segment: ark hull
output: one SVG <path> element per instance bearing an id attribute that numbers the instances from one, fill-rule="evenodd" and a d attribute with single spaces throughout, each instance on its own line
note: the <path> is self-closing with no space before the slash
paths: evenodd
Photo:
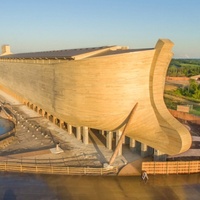
<path id="1" fill-rule="evenodd" d="M 18 62 L 2 59 L 0 61 L 0 83 L 3 88 L 22 97 L 26 102 L 29 101 L 56 117 L 76 127 L 83 126 L 103 130 L 113 130 L 122 129 L 127 122 L 130 113 L 135 104 L 138 103 L 134 116 L 127 130 L 126 135 L 148 145 L 168 154 L 177 154 L 187 150 L 191 144 L 191 136 L 187 129 L 181 124 L 170 114 L 165 105 L 163 99 L 163 94 L 166 71 L 173 54 L 171 51 L 173 44 L 170 40 L 159 40 L 155 48 L 153 49 L 125 52 L 107 54 L 103 53 L 93 54 L 77 60 L 59 61 L 50 63 L 40 60 L 34 63 L 30 60 Z"/>

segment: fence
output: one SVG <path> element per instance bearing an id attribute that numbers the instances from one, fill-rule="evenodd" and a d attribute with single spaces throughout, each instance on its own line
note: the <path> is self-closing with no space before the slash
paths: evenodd
<path id="1" fill-rule="evenodd" d="M 182 174 L 199 173 L 200 171 L 200 161 L 172 161 L 168 162 L 143 162 L 142 165 L 142 171 L 146 171 L 149 174 Z"/>
<path id="2" fill-rule="evenodd" d="M 52 165 L 52 163 L 49 163 L 49 165 L 45 164 L 36 163 L 32 162 L 28 163 L 20 162 L 20 160 L 16 161 L 12 161 L 6 160 L 0 162 L 0 171 L 13 172 L 29 173 L 40 174 L 46 174 L 65 175 L 102 175 L 100 176 L 107 175 L 114 175 L 118 173 L 118 168 L 116 167 L 99 168 L 83 167 L 78 167 L 60 166 Z"/>
<path id="3" fill-rule="evenodd" d="M 175 117 L 183 120 L 190 121 L 193 123 L 198 124 L 200 124 L 200 117 L 187 113 L 174 110 L 168 109 L 171 114 Z"/>

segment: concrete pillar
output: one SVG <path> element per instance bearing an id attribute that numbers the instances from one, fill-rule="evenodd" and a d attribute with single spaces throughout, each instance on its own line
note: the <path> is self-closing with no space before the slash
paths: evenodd
<path id="1" fill-rule="evenodd" d="M 113 133 L 111 131 L 107 131 L 106 138 L 106 147 L 110 150 L 112 150 L 112 143 Z"/>
<path id="2" fill-rule="evenodd" d="M 42 115 L 44 118 L 45 112 L 42 108 Z"/>
<path id="3" fill-rule="evenodd" d="M 136 141 L 134 139 L 130 138 L 129 137 L 130 144 L 129 142 L 129 147 L 132 152 L 135 152 L 136 150 Z"/>
<path id="4" fill-rule="evenodd" d="M 166 161 L 167 156 L 168 155 L 164 153 L 159 150 L 154 149 L 154 161 Z"/>
<path id="5" fill-rule="evenodd" d="M 141 143 L 141 155 L 142 157 L 146 157 L 148 154 L 148 146 L 145 144 Z"/>
<path id="6" fill-rule="evenodd" d="M 125 144 L 126 136 L 124 136 L 122 144 Z M 121 130 L 121 132 L 122 132 L 122 131 Z"/>
<path id="7" fill-rule="evenodd" d="M 89 142 L 89 138 L 88 127 L 84 126 L 83 129 L 83 143 L 87 145 Z"/>
<path id="8" fill-rule="evenodd" d="M 99 134 L 104 135 L 104 130 L 99 130 Z"/>
<path id="9" fill-rule="evenodd" d="M 76 127 L 76 136 L 77 140 L 81 140 L 81 127 Z"/>
<path id="10" fill-rule="evenodd" d="M 67 123 L 64 121 L 63 125 L 63 129 L 65 129 L 66 131 L 67 127 Z"/>
<path id="11" fill-rule="evenodd" d="M 116 132 L 116 147 L 117 145 L 119 140 L 122 134 L 122 131 L 118 130 Z M 118 156 L 121 155 L 122 155 L 122 145 L 121 145 L 118 152 Z"/>
<path id="12" fill-rule="evenodd" d="M 69 124 L 67 124 L 67 128 L 68 134 L 72 134 L 72 126 Z"/>
<path id="13" fill-rule="evenodd" d="M 55 125 L 56 123 L 56 116 L 55 118 L 54 115 L 52 120 Z"/>
<path id="14" fill-rule="evenodd" d="M 49 120 L 50 114 L 48 112 L 46 116 L 49 121 L 50 119 Z"/>
<path id="15" fill-rule="evenodd" d="M 60 120 L 60 128 L 63 128 L 63 125 L 64 121 Z"/>
<path id="16" fill-rule="evenodd" d="M 39 115 L 40 114 L 41 116 L 40 110 L 42 110 L 39 106 L 37 111 Z"/>

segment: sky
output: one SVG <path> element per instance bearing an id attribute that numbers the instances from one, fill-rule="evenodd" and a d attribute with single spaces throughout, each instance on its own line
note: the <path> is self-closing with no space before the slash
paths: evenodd
<path id="1" fill-rule="evenodd" d="M 0 45 L 9 44 L 13 53 L 41 51 L 80 48 L 95 47 L 111 45 L 117 45 L 128 46 L 135 49 L 140 48 L 150 48 L 155 46 L 158 38 L 169 38 L 174 44 L 173 50 L 174 54 L 174 58 L 200 58 L 200 0 L 0 0 Z"/>

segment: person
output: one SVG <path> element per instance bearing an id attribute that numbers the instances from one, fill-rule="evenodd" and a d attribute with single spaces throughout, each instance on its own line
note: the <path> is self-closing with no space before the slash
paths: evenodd
<path id="1" fill-rule="evenodd" d="M 142 178 L 146 183 L 148 180 L 149 179 L 146 171 L 143 171 L 142 176 Z"/>

